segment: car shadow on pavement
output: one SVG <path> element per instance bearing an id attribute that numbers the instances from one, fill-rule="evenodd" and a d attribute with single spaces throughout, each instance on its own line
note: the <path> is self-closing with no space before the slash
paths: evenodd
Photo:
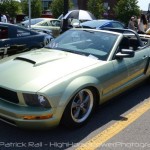
<path id="1" fill-rule="evenodd" d="M 150 88 L 149 84 L 143 84 L 129 91 L 124 94 L 117 97 L 113 99 L 106 104 L 99 107 L 98 108 L 91 118 L 87 124 L 80 128 L 72 130 L 66 128 L 61 126 L 59 126 L 53 129 L 49 130 L 45 130 L 41 131 L 37 130 L 36 131 L 30 130 L 25 130 L 14 127 L 6 124 L 0 121 L 0 140 L 1 146 L 0 144 L 0 149 L 6 149 L 11 148 L 11 150 L 14 149 L 19 148 L 16 146 L 20 146 L 20 149 L 42 150 L 46 150 L 51 149 L 49 150 L 58 149 L 65 149 L 70 147 L 74 145 L 75 146 L 80 142 L 89 136 L 93 136 L 94 132 L 98 133 L 104 130 L 110 123 L 118 120 L 125 119 L 127 118 L 122 117 L 122 115 L 131 109 L 147 99 L 150 98 Z M 14 143 L 13 148 L 11 144 L 11 143 Z M 10 146 L 12 147 L 5 147 L 7 146 L 11 145 Z M 5 145 L 5 144 L 9 144 L 10 145 Z"/>

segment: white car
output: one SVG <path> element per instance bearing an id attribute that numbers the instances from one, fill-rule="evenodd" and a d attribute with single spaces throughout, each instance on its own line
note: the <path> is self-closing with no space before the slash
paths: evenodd
<path id="1" fill-rule="evenodd" d="M 33 29 L 37 29 L 35 28 L 40 29 L 46 29 L 51 31 L 53 36 L 56 37 L 60 34 L 61 29 L 60 25 L 61 27 L 61 21 L 57 19 L 52 18 L 48 18 L 50 19 L 47 19 L 33 25 L 31 25 L 32 30 Z"/>
<path id="2" fill-rule="evenodd" d="M 42 21 L 49 19 L 50 18 L 33 18 L 35 19 L 31 19 L 31 25 L 33 25 Z M 18 25 L 28 28 L 29 26 L 29 20 L 27 20 L 22 22 Z"/>

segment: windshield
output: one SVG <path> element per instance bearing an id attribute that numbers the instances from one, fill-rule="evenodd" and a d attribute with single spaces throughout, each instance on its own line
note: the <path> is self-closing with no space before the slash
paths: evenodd
<path id="1" fill-rule="evenodd" d="M 78 54 L 87 56 L 91 56 L 97 59 L 103 60 L 107 60 L 107 58 L 110 52 L 113 47 L 118 35 L 101 31 L 87 30 L 69 30 L 55 39 L 48 45 L 45 47 L 50 48 L 56 50 L 60 50 Z"/>

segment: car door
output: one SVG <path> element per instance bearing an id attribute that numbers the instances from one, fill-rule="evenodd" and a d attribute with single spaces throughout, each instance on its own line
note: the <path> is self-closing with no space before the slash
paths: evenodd
<path id="1" fill-rule="evenodd" d="M 137 50 L 132 49 L 130 43 L 129 44 L 129 48 L 125 47 L 125 49 L 131 49 L 135 51 L 135 55 L 133 57 L 129 58 L 116 59 L 116 57 L 113 61 L 114 66 L 116 74 L 116 83 L 113 88 L 115 93 L 117 93 L 118 91 L 122 92 L 121 91 L 133 85 L 137 82 L 145 78 L 146 69 L 149 57 L 148 56 L 148 47 L 147 49 L 145 48 L 138 49 L 138 45 L 137 48 Z M 126 70 L 126 74 L 125 72 Z M 127 47 L 127 44 L 126 45 Z"/>
<path id="2" fill-rule="evenodd" d="M 103 25 L 99 27 L 99 29 L 106 28 L 104 27 L 112 28 L 113 27 L 111 22 L 107 22 L 109 23 L 106 23 Z"/>
<path id="3" fill-rule="evenodd" d="M 30 31 L 28 31 L 25 29 L 14 26 L 13 27 L 9 27 L 8 30 L 8 38 L 3 39 L 3 44 L 5 44 L 5 46 L 10 47 L 6 50 L 8 51 L 4 54 L 11 55 L 21 52 L 28 50 L 28 48 L 30 48 L 32 42 L 31 42 L 33 39 L 30 33 Z"/>
<path id="4" fill-rule="evenodd" d="M 116 59 L 116 58 L 112 61 L 115 71 L 115 82 L 113 86 L 113 93 L 117 93 L 119 91 L 121 92 L 129 82 L 131 79 L 130 80 L 131 74 L 135 73 L 134 72 L 134 66 L 131 58 Z"/>
<path id="5" fill-rule="evenodd" d="M 138 37 L 131 37 L 130 40 L 130 48 L 131 48 L 135 51 L 135 55 L 132 59 L 134 67 L 134 74 L 133 72 L 132 77 L 131 79 L 136 81 L 137 80 L 139 79 L 137 78 L 144 78 L 145 76 L 146 70 L 147 72 L 147 67 L 149 60 L 149 50 L 147 46 L 147 48 L 144 46 L 142 47 L 138 39 L 136 38 Z"/>
<path id="6" fill-rule="evenodd" d="M 136 81 L 136 80 L 144 78 L 147 70 L 147 65 L 149 62 L 149 57 L 148 53 L 149 49 L 147 48 L 141 48 L 135 51 L 135 55 L 132 60 L 133 62 L 134 68 L 130 77 L 132 79 L 130 80 Z"/>
<path id="7" fill-rule="evenodd" d="M 10 37 L 11 41 L 10 49 L 9 51 L 13 53 L 14 50 L 14 53 L 18 53 L 16 52 L 20 50 L 17 48 L 21 48 L 23 46 L 24 48 L 28 48 L 30 45 L 31 42 L 32 44 L 31 40 L 31 36 L 30 31 L 25 30 L 27 29 L 17 28 L 18 27 L 14 28 L 13 27 L 13 32 L 11 29 L 10 33 Z"/>
<path id="8" fill-rule="evenodd" d="M 102 66 L 100 69 L 104 71 L 100 73 L 100 84 L 103 86 L 102 91 L 102 98 L 101 96 L 102 101 L 106 101 L 107 100 L 111 97 L 118 93 L 118 91 L 120 91 L 122 86 L 126 84 L 129 80 L 129 70 L 131 70 L 133 69 L 132 60 L 129 58 L 117 59 L 115 56 L 115 54 L 120 50 L 118 49 L 123 48 L 123 43 L 124 41 L 121 41 L 122 47 L 117 47 L 116 49 L 115 47 L 116 51 L 114 50 L 113 52 L 114 58 L 113 55 L 111 60 L 110 58 L 109 60 L 102 69 Z M 112 48 L 113 42 L 113 38 L 114 40 L 113 35 L 111 39 L 109 35 L 107 38 L 105 36 L 105 43 L 103 39 L 103 42 L 101 42 L 106 44 L 104 45 L 111 45 Z M 100 40 L 99 43 L 101 44 Z M 126 43 L 126 38 L 125 40 Z M 106 52 L 105 49 L 104 51 Z M 124 45 L 126 46 L 128 45 Z M 124 47 L 126 48 L 128 47 Z M 109 54 L 109 51 L 108 52 Z"/>
<path id="9" fill-rule="evenodd" d="M 12 38 L 12 39 L 13 44 L 17 45 L 15 44 L 22 46 L 23 44 L 25 48 L 30 49 L 34 48 L 38 48 L 42 47 L 42 45 L 44 41 L 44 37 L 41 33 L 41 35 L 35 32 L 33 32 L 27 29 L 19 28 L 20 27 L 16 28 L 16 37 Z"/>

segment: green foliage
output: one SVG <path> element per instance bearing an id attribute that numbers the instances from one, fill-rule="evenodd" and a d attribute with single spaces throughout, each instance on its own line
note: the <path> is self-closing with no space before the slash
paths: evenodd
<path id="1" fill-rule="evenodd" d="M 104 12 L 103 1 L 104 0 L 88 0 L 87 7 L 88 10 L 98 19 L 102 18 Z"/>
<path id="2" fill-rule="evenodd" d="M 53 0 L 51 4 L 50 8 L 54 17 L 57 18 L 64 12 L 64 0 Z M 73 8 L 73 4 L 71 0 L 69 0 L 69 9 Z"/>
<path id="3" fill-rule="evenodd" d="M 3 3 L 0 4 L 0 9 L 1 13 L 7 14 L 12 18 L 14 18 L 16 15 L 17 14 L 21 12 L 21 11 L 20 7 L 21 9 L 20 4 L 18 1 L 12 0 L 3 0 Z"/>
<path id="4" fill-rule="evenodd" d="M 41 0 L 31 0 L 31 18 L 37 18 L 41 16 L 42 12 L 42 4 Z M 29 9 L 28 0 L 21 0 L 22 11 L 23 13 L 28 15 L 29 13 Z"/>
<path id="5" fill-rule="evenodd" d="M 140 12 L 140 10 L 138 4 L 137 6 L 138 2 L 137 0 L 125 0 L 127 1 L 123 0 L 119 0 L 117 3 L 117 4 L 114 9 L 115 15 L 117 20 L 119 20 L 127 25 L 129 21 L 132 16 L 139 16 Z"/>

